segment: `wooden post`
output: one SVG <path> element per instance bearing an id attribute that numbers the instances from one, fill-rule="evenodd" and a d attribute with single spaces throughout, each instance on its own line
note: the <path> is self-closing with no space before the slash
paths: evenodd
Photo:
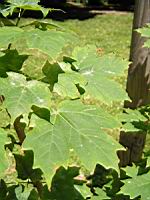
<path id="1" fill-rule="evenodd" d="M 125 107 L 134 109 L 136 108 L 147 104 L 150 103 L 150 51 L 148 48 L 144 48 L 143 46 L 145 39 L 140 36 L 141 35 L 134 30 L 144 26 L 148 23 L 150 23 L 150 0 L 136 0 L 135 4 L 135 8 L 133 24 L 132 39 L 131 43 L 130 56 L 130 61 L 132 62 L 129 67 L 128 73 L 127 86 L 127 91 L 132 101 L 133 102 L 125 102 Z M 120 143 L 127 148 L 127 151 L 121 151 L 118 153 L 120 160 L 120 166 L 124 166 L 129 165 L 133 162 L 135 162 L 139 161 L 142 155 L 143 148 L 145 143 L 146 133 L 142 132 L 134 133 L 127 133 L 121 132 L 120 137 Z"/>

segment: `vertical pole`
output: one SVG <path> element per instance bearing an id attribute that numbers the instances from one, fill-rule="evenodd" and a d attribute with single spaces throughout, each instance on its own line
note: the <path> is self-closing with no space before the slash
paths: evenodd
<path id="1" fill-rule="evenodd" d="M 150 0 L 136 0 L 135 5 L 132 36 L 130 54 L 130 59 L 131 63 L 129 67 L 128 73 L 127 84 L 127 90 L 128 94 L 131 99 L 131 102 L 127 101 L 125 103 L 125 107 L 128 108 L 136 109 L 136 108 L 147 104 L 150 103 L 150 51 L 148 48 L 144 48 L 143 46 L 145 39 L 140 36 L 140 34 L 135 31 L 135 30 L 144 26 L 148 23 L 150 23 Z M 145 132 L 138 132 L 132 133 L 126 132 L 128 133 L 121 132 L 120 135 L 120 143 L 127 148 L 127 151 L 121 151 L 118 153 L 120 160 L 120 166 L 124 166 L 129 165 L 133 162 L 136 162 L 140 160 L 144 146 L 145 142 L 146 134 Z"/>

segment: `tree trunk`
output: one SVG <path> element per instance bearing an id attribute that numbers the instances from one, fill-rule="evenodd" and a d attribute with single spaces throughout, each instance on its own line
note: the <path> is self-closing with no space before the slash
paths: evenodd
<path id="1" fill-rule="evenodd" d="M 128 73 L 127 86 L 127 90 L 128 94 L 132 101 L 133 102 L 125 102 L 125 107 L 128 108 L 136 109 L 136 108 L 147 104 L 150 103 L 150 51 L 148 48 L 144 48 L 143 46 L 145 39 L 140 36 L 141 35 L 134 30 L 142 27 L 148 23 L 150 23 L 150 0 L 136 0 L 135 4 L 135 8 L 133 24 L 132 39 L 131 44 L 130 57 L 130 61 L 132 62 L 129 67 Z M 127 148 L 127 151 L 121 151 L 118 153 L 120 160 L 120 166 L 124 166 L 129 165 L 133 162 L 136 162 L 140 160 L 144 146 L 145 143 L 146 133 L 142 132 L 131 133 L 127 133 L 121 132 L 120 137 L 120 143 Z"/>

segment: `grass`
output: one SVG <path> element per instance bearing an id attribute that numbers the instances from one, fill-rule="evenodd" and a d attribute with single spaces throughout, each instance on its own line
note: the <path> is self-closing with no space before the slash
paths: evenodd
<path id="1" fill-rule="evenodd" d="M 127 60 L 129 56 L 129 52 L 131 37 L 132 24 L 133 14 L 129 13 L 121 15 L 117 14 L 109 14 L 97 15 L 96 17 L 89 19 L 81 21 L 79 20 L 67 20 L 64 22 L 56 22 L 61 25 L 65 28 L 73 30 L 79 37 L 81 39 L 79 44 L 77 45 L 82 46 L 83 46 L 87 44 L 95 44 L 98 48 L 102 48 L 105 54 L 106 53 L 112 53 L 112 52 L 123 58 L 127 58 Z"/>

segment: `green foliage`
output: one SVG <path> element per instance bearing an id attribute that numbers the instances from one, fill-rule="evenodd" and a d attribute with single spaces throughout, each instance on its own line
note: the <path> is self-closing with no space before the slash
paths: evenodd
<path id="1" fill-rule="evenodd" d="M 9 46 L 8 45 L 12 44 L 12 46 L 18 50 L 19 50 L 19 54 L 20 53 L 26 52 L 26 49 L 37 49 L 50 56 L 50 58 L 54 60 L 61 52 L 63 47 L 65 47 L 67 41 L 68 43 L 69 41 L 69 40 L 73 39 L 73 36 L 68 33 L 63 32 L 54 30 L 44 31 L 38 29 L 32 30 L 27 31 L 17 27 L 2 27 L 0 31 L 0 42 L 1 48 L 5 49 Z M 18 42 L 17 43 L 18 40 L 22 42 L 24 43 L 22 44 L 17 44 Z M 28 54 L 30 54 L 29 51 Z"/>
<path id="2" fill-rule="evenodd" d="M 72 63 L 76 69 L 80 70 L 79 71 L 87 81 L 87 83 L 84 88 L 86 92 L 85 93 L 85 98 L 87 97 L 89 98 L 96 99 L 109 104 L 113 101 L 121 101 L 125 99 L 128 99 L 127 95 L 123 88 L 117 83 L 113 80 L 113 77 L 116 76 L 121 75 L 121 72 L 120 67 L 122 70 L 122 74 L 124 70 L 128 63 L 125 61 L 112 57 L 105 56 L 99 57 L 96 53 L 96 48 L 94 47 L 86 47 L 84 48 L 75 48 L 73 54 L 72 58 L 77 61 Z M 119 66 L 118 68 L 115 66 Z"/>
<path id="3" fill-rule="evenodd" d="M 92 197 L 91 200 L 99 200 L 110 199 L 102 189 L 99 189 L 96 191 L 97 195 Z"/>
<path id="4" fill-rule="evenodd" d="M 39 82 L 35 80 L 29 81 L 27 82 L 25 77 L 21 74 L 14 73 L 12 72 L 8 72 L 8 78 L 1 78 L 0 81 L 0 87 L 1 95 L 5 96 L 4 106 L 8 111 L 11 117 L 12 121 L 13 121 L 19 116 L 23 114 L 27 114 L 30 112 L 32 105 L 34 105 L 44 107 L 49 107 L 50 105 L 50 92 L 47 85 L 46 84 Z"/>
<path id="5" fill-rule="evenodd" d="M 37 0 L 29 0 L 31 1 L 27 0 L 7 0 L 8 4 L 9 3 L 6 7 L 7 8 L 2 9 L 1 13 L 6 17 L 6 16 L 11 15 L 15 12 L 23 11 L 21 13 L 21 15 L 24 10 L 29 10 L 40 11 L 42 12 L 44 17 L 46 16 L 51 9 L 47 9 L 43 7 L 38 4 L 41 1 Z"/>
<path id="6" fill-rule="evenodd" d="M 115 128 L 119 126 L 119 123 L 106 113 L 102 110 L 95 107 L 90 106 L 86 106 L 77 101 L 72 102 L 70 101 L 65 101 L 61 106 L 54 110 L 52 114 L 55 119 L 53 122 L 53 126 L 51 123 L 33 116 L 33 119 L 35 128 L 27 134 L 27 137 L 24 143 L 24 147 L 28 148 L 33 150 L 35 158 L 35 166 L 39 166 L 42 170 L 48 183 L 56 168 L 61 165 L 67 166 L 69 157 L 69 150 L 73 150 L 77 155 L 80 159 L 83 164 L 91 171 L 94 167 L 95 163 L 100 162 L 107 167 L 112 167 L 116 169 L 118 163 L 117 158 L 115 154 L 116 150 L 120 148 L 119 144 L 116 142 L 104 132 L 99 129 L 104 128 Z M 40 152 L 43 152 L 40 157 L 39 158 Z M 48 160 L 45 164 L 44 160 Z M 94 147 L 91 149 L 91 145 Z M 87 124 L 88 120 L 90 122 Z M 109 153 L 110 157 L 108 155 Z"/>
<path id="7" fill-rule="evenodd" d="M 150 173 L 146 173 L 148 174 L 144 174 L 139 176 L 133 176 L 132 179 L 127 179 L 125 182 L 124 180 L 125 185 L 122 187 L 121 192 L 124 192 L 122 193 L 127 194 L 131 196 L 131 198 L 135 198 L 136 197 L 141 196 L 141 199 L 148 199 L 149 197 L 150 181 Z"/>
<path id="8" fill-rule="evenodd" d="M 6 51 L 4 55 L 0 57 L 0 77 L 4 77 L 8 75 L 5 73 L 11 71 L 18 72 L 20 70 L 24 62 L 28 57 L 27 55 L 19 55 L 17 51 L 15 50 L 9 50 L 7 51 Z"/>
<path id="9" fill-rule="evenodd" d="M 6 156 L 6 152 L 4 146 L 6 142 L 7 138 L 7 134 L 1 127 L 0 132 L 0 175 L 2 178 L 4 174 L 3 174 L 8 167 L 8 161 Z"/>
<path id="10" fill-rule="evenodd" d="M 136 30 L 140 33 L 141 33 L 142 36 L 147 38 L 147 40 L 144 44 L 144 46 L 149 48 L 150 46 L 150 39 L 149 41 L 150 33 L 150 25 L 149 24 L 143 28 Z"/>
<path id="11" fill-rule="evenodd" d="M 10 200 L 36 200 L 40 199 L 45 200 L 80 200 L 89 199 L 93 200 L 108 199 L 115 199 L 115 200 L 135 198 L 139 196 L 144 199 L 148 199 L 149 183 L 149 163 L 149 156 L 147 159 L 147 166 L 140 167 L 138 173 L 136 168 L 132 168 L 133 171 L 127 168 L 126 172 L 119 169 L 118 164 L 117 151 L 124 148 L 118 142 L 111 137 L 114 131 L 124 129 L 126 124 L 137 130 L 142 129 L 144 124 L 149 118 L 144 109 L 139 111 L 124 110 L 123 115 L 121 105 L 124 100 L 128 100 L 128 96 L 118 80 L 123 74 L 127 67 L 128 62 L 114 56 L 99 56 L 95 46 L 75 47 L 70 56 L 63 56 L 62 51 L 69 43 L 76 41 L 75 35 L 60 28 L 59 29 L 53 24 L 38 21 L 27 24 L 22 24 L 20 20 L 23 11 L 27 9 L 38 10 L 44 9 L 35 1 L 9 1 L 8 9 L 2 11 L 5 16 L 14 12 L 18 12 L 18 19 L 16 24 L 3 25 L 0 29 L 0 47 L 1 51 L 0 58 L 0 176 L 1 180 L 0 185 L 0 198 Z M 113 115 L 109 112 L 114 102 L 119 104 L 121 112 L 117 115 Z M 6 22 L 11 22 L 7 18 Z M 131 184 L 136 186 L 131 188 Z M 138 185 L 134 184 L 137 180 Z"/>

